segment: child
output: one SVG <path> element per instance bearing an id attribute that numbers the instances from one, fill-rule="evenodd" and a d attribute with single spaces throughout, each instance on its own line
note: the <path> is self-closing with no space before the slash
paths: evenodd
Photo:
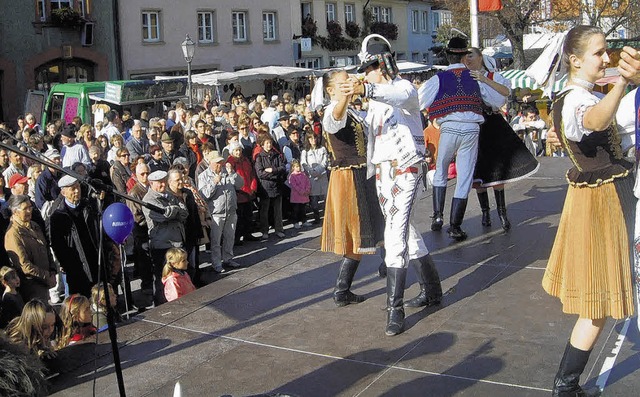
<path id="1" fill-rule="evenodd" d="M 93 285 L 91 292 L 91 307 L 93 311 L 92 322 L 97 328 L 98 332 L 101 332 L 107 329 L 108 325 L 107 320 L 107 304 L 104 292 L 104 283 Z M 117 302 L 117 297 L 111 284 L 108 284 L 109 296 L 109 306 L 117 313 L 115 309 Z"/>
<path id="2" fill-rule="evenodd" d="M 288 179 L 288 182 L 291 189 L 290 201 L 292 205 L 291 221 L 294 226 L 294 228 L 299 229 L 305 220 L 305 210 L 306 204 L 310 202 L 311 183 L 309 178 L 302 170 L 299 160 L 294 159 L 291 163 L 291 172 Z"/>
<path id="3" fill-rule="evenodd" d="M 63 325 L 63 333 L 60 339 L 58 347 L 59 349 L 83 340 L 92 335 L 95 335 L 97 331 L 96 327 L 92 324 L 92 314 L 91 305 L 89 299 L 80 294 L 72 294 L 64 300 L 60 312 Z"/>
<path id="4" fill-rule="evenodd" d="M 21 315 L 24 306 L 24 302 L 17 289 L 20 285 L 20 279 L 15 269 L 5 266 L 0 269 L 0 280 L 5 289 L 2 299 L 0 310 L 0 328 L 4 329 L 11 320 Z"/>
<path id="5" fill-rule="evenodd" d="M 187 294 L 196 290 L 196 289 L 186 271 L 188 264 L 186 250 L 179 248 L 170 248 L 166 253 L 165 257 L 166 261 L 162 274 L 162 282 L 164 285 L 165 298 L 169 301 L 175 300 Z"/>
<path id="6" fill-rule="evenodd" d="M 328 187 L 327 169 L 328 165 L 328 154 L 326 148 L 320 145 L 316 135 L 311 131 L 305 135 L 305 148 L 301 155 L 301 164 L 304 170 L 310 178 L 311 182 L 310 205 L 314 215 L 314 224 L 320 224 L 320 201 L 324 201 Z"/>
<path id="7" fill-rule="evenodd" d="M 56 317 L 54 309 L 48 304 L 37 299 L 33 299 L 26 303 L 20 316 L 12 320 L 7 327 L 6 333 L 9 340 L 13 343 L 25 346 L 30 352 L 35 354 L 42 359 L 50 359 L 56 356 L 52 342 L 52 340 L 56 333 Z"/>

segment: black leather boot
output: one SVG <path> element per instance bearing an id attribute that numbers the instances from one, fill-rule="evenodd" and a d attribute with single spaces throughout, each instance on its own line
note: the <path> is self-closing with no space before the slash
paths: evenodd
<path id="1" fill-rule="evenodd" d="M 478 200 L 481 208 L 482 214 L 482 218 L 481 222 L 483 226 L 491 226 L 490 210 L 488 194 L 486 190 L 484 191 L 477 191 Z"/>
<path id="2" fill-rule="evenodd" d="M 496 203 L 498 215 L 502 225 L 502 228 L 507 232 L 511 227 L 510 221 L 508 220 L 507 215 L 506 205 L 505 194 L 503 189 L 499 190 L 494 190 L 494 192 Z"/>
<path id="3" fill-rule="evenodd" d="M 405 315 L 403 305 L 403 301 L 407 270 L 403 268 L 387 268 L 387 324 L 385 332 L 386 336 L 392 336 L 400 334 L 404 331 L 404 321 Z"/>
<path id="4" fill-rule="evenodd" d="M 420 293 L 414 298 L 405 302 L 404 307 L 416 307 L 431 306 L 440 304 L 442 299 L 442 290 L 439 275 L 432 258 L 430 254 L 427 254 L 426 256 L 410 261 L 416 272 L 418 278 L 418 282 L 420 286 Z"/>
<path id="5" fill-rule="evenodd" d="M 433 209 L 434 213 L 432 217 L 432 221 L 431 228 L 432 231 L 438 231 L 442 229 L 443 225 L 443 213 L 446 194 L 446 186 L 440 187 L 433 186 Z"/>
<path id="6" fill-rule="evenodd" d="M 385 278 L 387 275 L 387 269 L 385 259 L 386 251 L 384 247 L 381 247 L 381 249 L 380 253 L 382 258 L 382 262 L 379 266 L 378 271 L 380 278 Z"/>
<path id="7" fill-rule="evenodd" d="M 591 351 L 586 351 L 580 350 L 574 347 L 568 342 L 560 364 L 559 369 L 554 381 L 554 386 L 552 392 L 552 397 L 596 397 L 600 395 L 600 390 L 596 388 L 589 390 L 582 389 L 579 385 L 579 379 L 587 364 Z"/>
<path id="8" fill-rule="evenodd" d="M 450 226 L 447 231 L 450 237 L 457 241 L 461 241 L 467 238 L 467 234 L 461 229 L 461 225 L 463 220 L 466 209 L 468 199 L 462 199 L 454 197 L 452 201 L 451 213 L 450 218 Z"/>
<path id="9" fill-rule="evenodd" d="M 359 261 L 345 257 L 341 264 L 333 295 L 336 306 L 341 307 L 349 304 L 362 302 L 366 299 L 362 296 L 351 293 L 350 289 L 353 279 L 359 265 Z"/>

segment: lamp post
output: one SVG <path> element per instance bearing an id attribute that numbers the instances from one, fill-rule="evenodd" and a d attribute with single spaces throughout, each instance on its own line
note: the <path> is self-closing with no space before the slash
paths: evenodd
<path id="1" fill-rule="evenodd" d="M 195 50 L 195 44 L 187 33 L 185 40 L 181 44 L 183 55 L 187 63 L 188 67 L 188 88 L 189 108 L 193 108 L 192 101 L 192 88 L 191 67 L 191 63 L 193 59 Z"/>

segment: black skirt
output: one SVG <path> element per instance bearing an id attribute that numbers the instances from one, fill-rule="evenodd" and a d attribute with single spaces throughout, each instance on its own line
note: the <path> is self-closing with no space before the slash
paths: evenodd
<path id="1" fill-rule="evenodd" d="M 485 120 L 480 129 L 478 149 L 478 156 L 474 172 L 474 182 L 479 183 L 481 187 L 490 187 L 516 181 L 530 176 L 537 172 L 539 164 L 535 157 L 529 152 L 524 143 L 500 114 L 484 114 Z"/>

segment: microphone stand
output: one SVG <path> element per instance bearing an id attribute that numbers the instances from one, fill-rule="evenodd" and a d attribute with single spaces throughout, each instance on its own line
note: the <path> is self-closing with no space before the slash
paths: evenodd
<path id="1" fill-rule="evenodd" d="M 83 176 L 71 170 L 67 170 L 56 164 L 48 160 L 28 152 L 24 152 L 14 145 L 10 145 L 0 141 L 0 148 L 17 153 L 33 161 L 62 173 L 73 177 L 96 192 L 108 192 L 113 194 L 118 197 L 128 200 L 143 206 L 153 211 L 164 213 L 164 209 L 117 191 L 111 186 L 104 184 L 100 179 L 93 179 L 87 176 Z M 126 396 L 117 340 L 117 334 L 115 326 L 113 308 L 107 303 L 107 322 L 119 392 L 121 397 Z M 99 282 L 101 272 L 104 280 L 104 294 L 106 303 L 110 302 L 108 286 L 108 278 L 107 266 L 104 265 L 103 248 L 102 203 L 101 195 L 97 193 L 98 207 L 98 217 L 100 227 L 99 236 L 98 259 L 98 280 Z M 1 133 L 10 137 L 14 140 L 16 139 L 5 131 L 0 129 Z"/>

